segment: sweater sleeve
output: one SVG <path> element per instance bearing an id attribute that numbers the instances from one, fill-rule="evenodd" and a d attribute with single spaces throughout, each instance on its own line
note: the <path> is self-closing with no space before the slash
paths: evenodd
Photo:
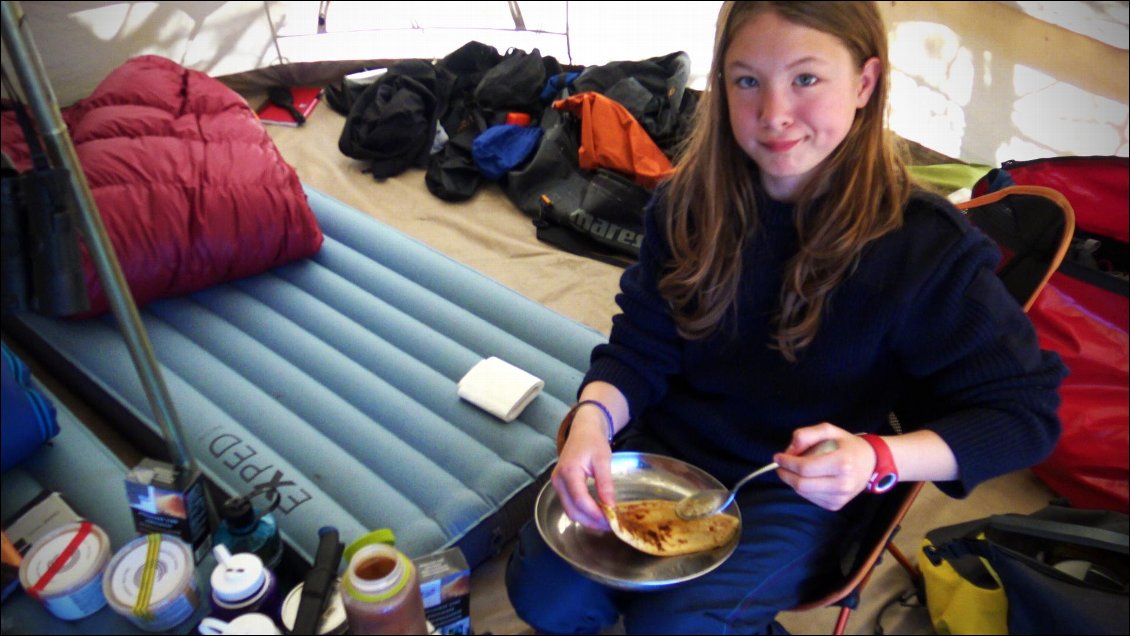
<path id="1" fill-rule="evenodd" d="M 609 342 L 595 347 L 591 357 L 591 365 L 581 386 L 597 380 L 609 382 L 618 388 L 627 400 L 633 418 L 644 409 L 657 401 L 665 394 L 669 377 L 681 369 L 681 347 L 674 322 L 667 304 L 658 291 L 658 281 L 668 260 L 668 251 L 661 237 L 656 212 L 660 199 L 654 198 L 644 214 L 645 233 L 638 262 L 625 270 L 620 282 L 621 290 L 615 299 L 622 312 L 613 317 Z"/>
<path id="2" fill-rule="evenodd" d="M 962 497 L 986 479 L 1036 464 L 1050 454 L 1060 434 L 1057 388 L 1066 371 L 1057 354 L 1039 348 L 1033 325 L 993 271 L 1000 256 L 996 246 L 979 231 L 971 228 L 945 250 L 917 294 L 907 303 L 901 328 L 894 339 L 904 372 L 910 377 L 909 390 L 895 410 L 901 416 L 908 415 L 912 427 L 933 430 L 941 436 L 953 451 L 959 468 L 958 480 L 937 485 L 950 496 Z"/>

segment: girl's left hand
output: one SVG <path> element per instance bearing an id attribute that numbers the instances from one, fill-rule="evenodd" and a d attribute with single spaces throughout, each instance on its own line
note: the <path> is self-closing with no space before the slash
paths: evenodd
<path id="1" fill-rule="evenodd" d="M 839 510 L 865 489 L 876 464 L 875 452 L 866 441 L 832 424 L 826 422 L 817 425 L 799 428 L 794 431 L 790 445 L 783 451 L 774 455 L 773 460 L 779 464 L 777 475 L 803 497 L 827 510 Z M 824 440 L 834 440 L 840 448 L 830 453 L 808 457 L 802 456 L 803 452 Z"/>

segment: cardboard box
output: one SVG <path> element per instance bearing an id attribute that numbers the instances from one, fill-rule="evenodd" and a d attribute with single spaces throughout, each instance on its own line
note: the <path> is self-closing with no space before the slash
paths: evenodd
<path id="1" fill-rule="evenodd" d="M 5 521 L 3 525 L 4 532 L 20 554 L 24 555 L 39 538 L 58 528 L 82 519 L 58 492 L 44 490 L 30 502 Z"/>
<path id="2" fill-rule="evenodd" d="M 457 546 L 440 552 L 414 559 L 417 569 L 427 618 L 434 628 L 434 634 L 472 634 L 470 614 L 470 597 L 471 573 L 463 554 Z"/>
<path id="3" fill-rule="evenodd" d="M 125 480 L 126 490 L 136 529 L 139 534 L 164 533 L 176 536 L 192 546 L 195 561 L 198 565 L 211 551 L 209 528 L 209 518 L 202 476 L 198 469 L 187 475 L 177 467 L 168 463 L 146 458 L 128 473 Z"/>
<path id="4" fill-rule="evenodd" d="M 58 492 L 44 490 L 28 503 L 3 522 L 5 545 L 2 568 L 2 587 L 0 587 L 0 598 L 5 599 L 16 589 L 20 587 L 19 576 L 19 566 L 22 558 L 36 541 L 57 528 L 79 521 L 80 517 Z"/>

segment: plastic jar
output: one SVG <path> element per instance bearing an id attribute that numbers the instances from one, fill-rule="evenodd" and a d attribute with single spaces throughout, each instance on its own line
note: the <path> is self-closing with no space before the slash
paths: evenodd
<path id="1" fill-rule="evenodd" d="M 202 607 L 207 608 L 207 601 L 201 598 L 195 576 L 195 568 L 191 546 L 173 535 L 154 533 L 138 537 L 120 549 L 112 558 L 102 581 L 104 595 L 112 608 L 141 629 L 149 631 L 166 631 L 188 620 Z"/>
<path id="2" fill-rule="evenodd" d="M 353 554 L 342 580 L 341 591 L 350 634 L 427 634 L 427 626 L 416 567 L 408 557 L 392 546 L 378 543 L 362 547 Z"/>
<path id="3" fill-rule="evenodd" d="M 66 524 L 46 534 L 35 542 L 21 562 L 19 569 L 19 580 L 28 594 L 36 598 L 56 617 L 63 620 L 77 620 L 93 614 L 106 605 L 102 587 L 102 576 L 110 556 L 110 540 L 102 529 L 88 521 Z M 60 557 L 64 557 L 63 563 L 57 563 Z"/>

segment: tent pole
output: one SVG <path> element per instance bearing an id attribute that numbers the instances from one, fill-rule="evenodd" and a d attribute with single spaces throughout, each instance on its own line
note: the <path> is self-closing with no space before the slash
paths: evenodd
<path id="1" fill-rule="evenodd" d="M 162 377 L 150 342 L 104 226 L 49 82 L 30 32 L 22 33 L 24 13 L 18 2 L 3 0 L 2 5 L 2 22 L 4 42 L 43 137 L 53 164 L 68 171 L 72 191 L 79 210 L 80 223 L 93 264 L 106 293 L 108 302 L 121 330 L 151 407 L 165 438 L 173 463 L 189 474 L 198 469 L 189 452 L 167 388 Z"/>

